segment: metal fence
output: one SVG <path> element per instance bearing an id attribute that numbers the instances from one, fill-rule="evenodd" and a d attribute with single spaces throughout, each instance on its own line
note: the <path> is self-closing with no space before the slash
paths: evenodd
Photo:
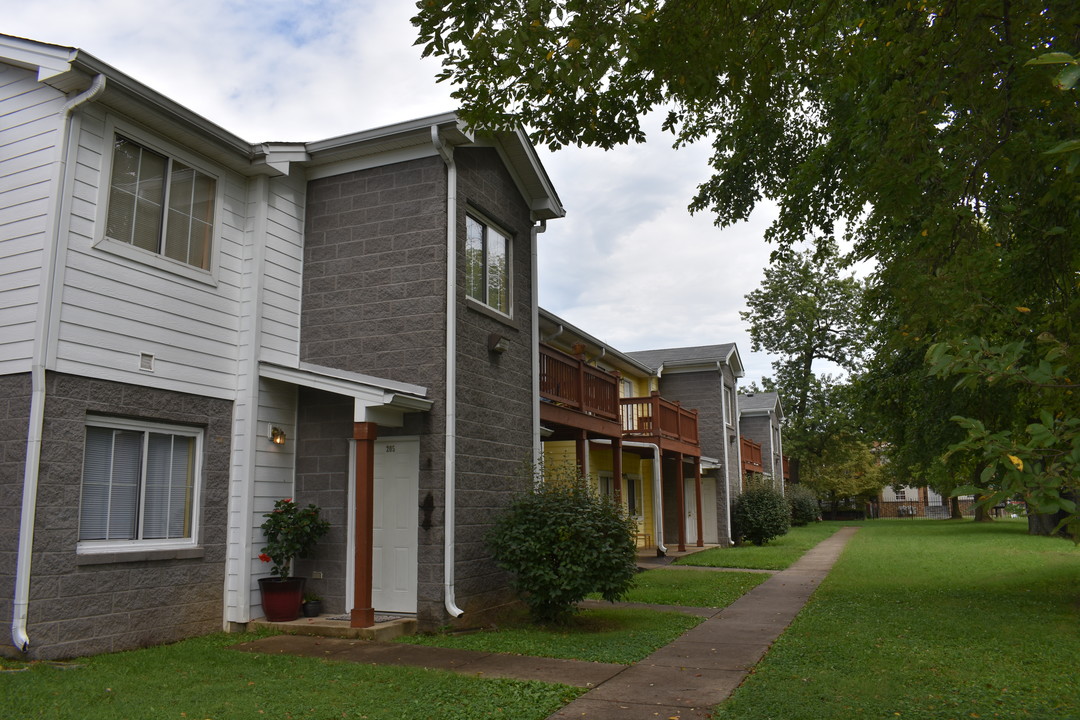
<path id="1" fill-rule="evenodd" d="M 936 502 L 929 502 L 916 500 L 876 501 L 868 504 L 868 515 L 873 518 L 909 518 L 946 519 L 951 516 L 950 499 L 944 499 Z M 973 499 L 961 498 L 959 502 L 962 515 L 974 516 Z"/>

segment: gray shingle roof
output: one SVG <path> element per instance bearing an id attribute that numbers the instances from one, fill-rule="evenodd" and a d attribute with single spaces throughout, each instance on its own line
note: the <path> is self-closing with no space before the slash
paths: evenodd
<path id="1" fill-rule="evenodd" d="M 626 353 L 632 358 L 655 370 L 662 365 L 677 364 L 688 364 L 696 362 L 726 362 L 735 346 L 733 342 L 722 344 L 630 352 Z"/>

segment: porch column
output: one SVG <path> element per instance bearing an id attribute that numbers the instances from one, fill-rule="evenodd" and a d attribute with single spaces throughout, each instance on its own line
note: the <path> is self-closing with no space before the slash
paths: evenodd
<path id="1" fill-rule="evenodd" d="M 704 547 L 703 536 L 703 513 L 702 490 L 701 464 L 700 457 L 694 457 L 693 461 L 695 472 L 695 486 L 696 504 L 697 538 L 696 547 Z"/>
<path id="2" fill-rule="evenodd" d="M 373 422 L 354 422 L 354 430 L 356 467 L 355 472 L 355 499 L 354 606 L 351 610 L 350 626 L 360 628 L 374 626 L 374 612 L 372 604 L 374 476 L 374 444 L 377 437 L 377 425 Z"/>
<path id="3" fill-rule="evenodd" d="M 614 492 L 614 501 L 617 505 L 621 505 L 622 495 L 621 486 L 622 488 L 622 445 L 621 438 L 616 437 L 612 441 L 613 490 Z"/>
<path id="4" fill-rule="evenodd" d="M 587 430 L 579 430 L 575 439 L 575 457 L 579 475 L 583 477 L 586 475 Z"/>
<path id="5" fill-rule="evenodd" d="M 686 510 L 684 480 L 683 461 L 683 454 L 680 452 L 676 454 L 676 469 L 677 503 L 680 515 L 678 526 L 678 552 L 686 552 Z"/>

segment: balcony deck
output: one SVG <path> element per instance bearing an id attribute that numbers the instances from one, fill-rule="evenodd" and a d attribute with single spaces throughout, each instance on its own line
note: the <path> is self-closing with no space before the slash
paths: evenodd
<path id="1" fill-rule="evenodd" d="M 654 391 L 649 397 L 619 398 L 619 375 L 590 366 L 583 359 L 569 355 L 549 346 L 540 344 L 540 380 L 541 418 L 543 422 L 629 440 L 654 443 L 664 448 L 700 456 L 697 410 L 683 409 L 679 403 L 666 400 Z"/>

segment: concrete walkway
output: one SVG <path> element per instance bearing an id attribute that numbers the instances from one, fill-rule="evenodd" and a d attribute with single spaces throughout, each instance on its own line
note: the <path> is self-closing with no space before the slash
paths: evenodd
<path id="1" fill-rule="evenodd" d="M 696 608 L 645 606 L 687 612 L 708 618 L 703 623 L 632 666 L 414 646 L 405 644 L 295 635 L 274 636 L 235 646 L 242 651 L 301 655 L 365 663 L 421 666 L 480 676 L 538 680 L 591 688 L 583 695 L 551 716 L 549 720 L 572 718 L 591 720 L 641 720 L 705 718 L 739 686 L 750 670 L 762 658 L 772 643 L 788 626 L 829 571 L 857 527 L 845 527 L 809 551 L 788 569 L 777 573 L 722 610 Z"/>

